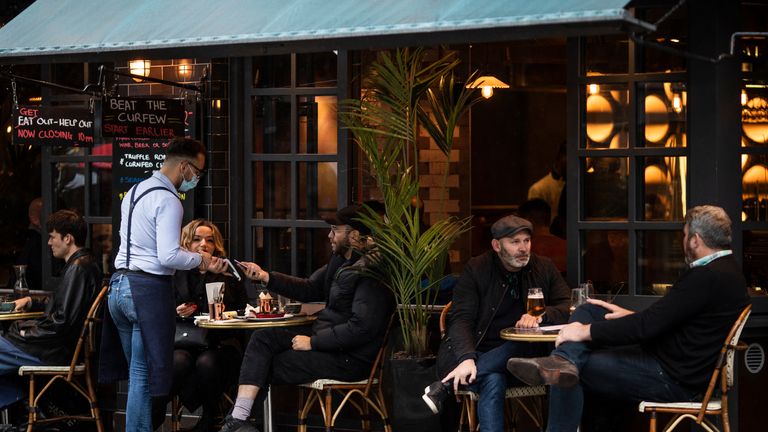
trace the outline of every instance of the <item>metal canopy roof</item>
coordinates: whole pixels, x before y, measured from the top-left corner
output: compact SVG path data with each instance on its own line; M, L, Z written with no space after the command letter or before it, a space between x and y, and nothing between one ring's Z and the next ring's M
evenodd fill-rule
M203 47L216 55L232 55L234 47L253 50L258 47L312 44L339 48L379 43L388 46L399 44L430 44L446 42L445 35L459 35L463 41L488 39L491 33L497 39L619 32L622 28L649 30L654 26L636 19L624 8L629 0L270 0L38 0L0 30L0 60L35 57L39 61L47 58L139 51L186 50Z

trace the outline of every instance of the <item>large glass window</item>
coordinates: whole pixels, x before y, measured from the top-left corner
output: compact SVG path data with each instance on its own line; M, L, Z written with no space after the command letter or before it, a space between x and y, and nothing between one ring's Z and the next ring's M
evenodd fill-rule
M734 226L741 226L743 267L751 295L765 295L768 288L768 85L768 63L765 59L765 53L768 48L768 41L764 38L745 37L736 39L734 48L740 60L741 80L739 99L741 110L741 130L740 151L741 181L741 223ZM742 2L740 6L741 32L763 32L765 27L766 5L762 2ZM738 235L738 231L734 231L734 236Z
M664 295L666 287L677 278L684 263L679 239L683 217L687 208L688 170L687 111L687 77L679 61L672 62L668 68L660 68L666 57L648 52L652 49L622 37L595 37L581 39L583 68L580 72L579 87L570 89L578 94L581 116L577 157L579 185L577 191L580 212L577 223L580 258L577 281L592 280L598 293L617 293L624 295ZM684 40L684 35L677 36L666 34L665 39Z
M245 159L246 189L246 232L252 233L245 252L268 269L304 276L326 262L330 252L327 236L327 225L323 219L332 215L346 199L346 146L339 128L337 116L337 102L345 97L337 81L337 71L346 58L345 51L253 57L253 86L245 90L251 102L246 116L251 118L253 126L245 139L250 141Z

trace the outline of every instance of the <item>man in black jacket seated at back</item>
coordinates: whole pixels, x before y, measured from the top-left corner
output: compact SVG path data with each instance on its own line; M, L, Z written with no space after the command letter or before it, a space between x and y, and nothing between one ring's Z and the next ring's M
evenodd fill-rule
M559 324L568 321L570 290L552 261L548 258L531 253L532 224L527 220L510 214L498 220L491 226L493 250L471 259L467 264L454 290L452 308L449 317L446 335L441 344L438 355L438 373L443 379L427 387L423 399L432 411L437 413L453 387L454 392L462 384L479 394L478 419L484 432L504 431L503 405L509 377L505 367L507 359L513 356L534 356L539 353L537 344L501 340L500 331L508 327L536 327L540 324ZM544 315L535 317L527 313L526 305L529 288L541 287L546 305Z
M328 236L333 253L329 263L316 271L306 280L275 272L266 272L255 263L242 263L246 276L255 281L266 283L269 291L303 302L325 301L326 305L311 326L271 328L254 331L246 350L241 368L237 398L231 415L227 416L222 432L243 432L257 430L246 420L257 397L261 400L270 383L281 384L300 384L322 378L355 381L367 378L372 364L382 343L394 305L393 297L386 287L374 279L359 273L369 264L369 257L359 254L371 247L368 228L357 219L364 207L353 204L338 211L335 218L327 221L331 226Z
M58 365L69 364L87 313L94 297L102 282L102 274L89 250L83 248L87 234L87 226L84 220L74 212L69 210L60 210L50 215L47 221L48 242L54 257L65 260L66 264L62 271L58 286L45 307L45 314L41 318L14 322L4 336L0 338L0 408L19 399L21 394L16 377L19 366ZM15 311L21 311L37 308L43 306L27 297L15 301Z
M548 432L576 431L582 416L585 389L604 398L632 401L680 402L697 400L705 392L719 352L728 333L739 314L749 302L743 274L730 249L731 237L731 220L722 208L706 205L690 208L685 217L683 244L685 259L690 268L679 278L666 295L642 312L634 313L616 305L594 300L577 308L571 317L569 325L562 329L556 342L557 347L548 358L511 358L507 365L510 372L531 385L544 384L551 385Z

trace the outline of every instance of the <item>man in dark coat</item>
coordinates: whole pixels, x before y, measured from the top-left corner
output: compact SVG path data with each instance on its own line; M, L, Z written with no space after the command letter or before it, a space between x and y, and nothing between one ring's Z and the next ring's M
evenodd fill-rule
M388 289L376 280L361 273L369 263L369 257L360 253L371 248L370 230L358 220L364 207L354 204L338 211L335 218L327 221L331 226L329 237L333 253L329 263L316 271L306 280L275 272L266 272L254 263L242 263L246 276L253 280L267 284L268 290L293 299L303 301L325 301L326 305L311 326L272 328L255 331L250 339L241 368L237 398L231 415L227 416L222 432L243 432L257 430L246 421L258 395L261 400L270 383L283 384L300 384L323 378L347 381L357 381L366 378L383 340L388 322L394 308L393 298Z
M4 336L0 338L0 407L13 402L20 396L20 390L10 375L16 375L20 366L53 365L69 364L88 310L101 284L102 274L91 253L83 248L87 233L87 226L83 219L73 211L61 210L52 214L47 220L48 242L54 257L65 260L66 264L62 271L61 278L57 287L45 308L45 314L41 318L14 322ZM39 308L43 305L33 300L28 296L15 301L15 311Z
M568 325L561 330L556 343L557 347L548 358L511 358L508 363L509 370L528 384L551 384L548 431L577 431L581 417L585 391L613 400L671 402L692 401L704 393L723 342L734 322L749 301L744 276L730 249L731 237L731 220L722 208L705 205L689 209L685 218L683 246L686 261L690 267L671 288L668 294L643 311L636 313L602 301L594 300L576 309Z
M508 327L535 327L541 324L558 324L566 322L569 312L570 289L551 260L531 253L532 224L527 220L511 215L496 221L491 228L493 239L491 243L493 250L472 259L468 262L455 288L446 336L441 344L438 356L438 372L443 378L425 389L424 401L436 413L440 410L442 402L452 389L456 391L459 385L466 385L479 394L478 419L484 431L504 431L503 407L506 389L510 381L505 367L508 357L535 356L537 347L532 344L501 340L500 331ZM546 307L543 315L533 316L526 310L528 289L541 287Z

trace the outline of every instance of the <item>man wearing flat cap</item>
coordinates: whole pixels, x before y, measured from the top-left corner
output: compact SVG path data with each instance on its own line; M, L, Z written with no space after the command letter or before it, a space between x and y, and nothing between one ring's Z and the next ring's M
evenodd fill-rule
M276 272L266 272L256 263L242 263L245 275L252 280L264 283L269 291L303 302L325 301L325 306L311 326L267 328L253 332L246 350L241 368L237 398L232 413L226 417L222 432L241 432L257 430L247 420L256 397L262 400L270 384L296 384L310 382L321 378L355 382L366 378L383 340L387 324L394 309L394 300L389 290L376 280L361 273L362 269L369 265L369 260L364 251L371 249L370 230L358 219L364 213L362 205L351 205L337 211L335 217L325 220L331 227L328 235L333 253L328 264L315 271L309 278L303 279ZM366 201L367 206L376 212L376 206Z
M551 260L531 253L532 224L527 220L510 214L492 224L492 250L471 259L467 264L454 290L452 308L449 315L446 335L442 341L438 355L438 372L443 379L432 384L425 391L423 399L434 413L439 412L443 400L460 386L465 386L479 394L478 409L478 420L483 432L504 430L503 408L506 388L515 382L506 369L506 360L511 357L535 357L540 347L534 344L501 340L500 331L508 327L533 327L567 322L569 314L570 289ZM526 313L527 290L534 287L542 288L546 307L544 315L537 318Z

